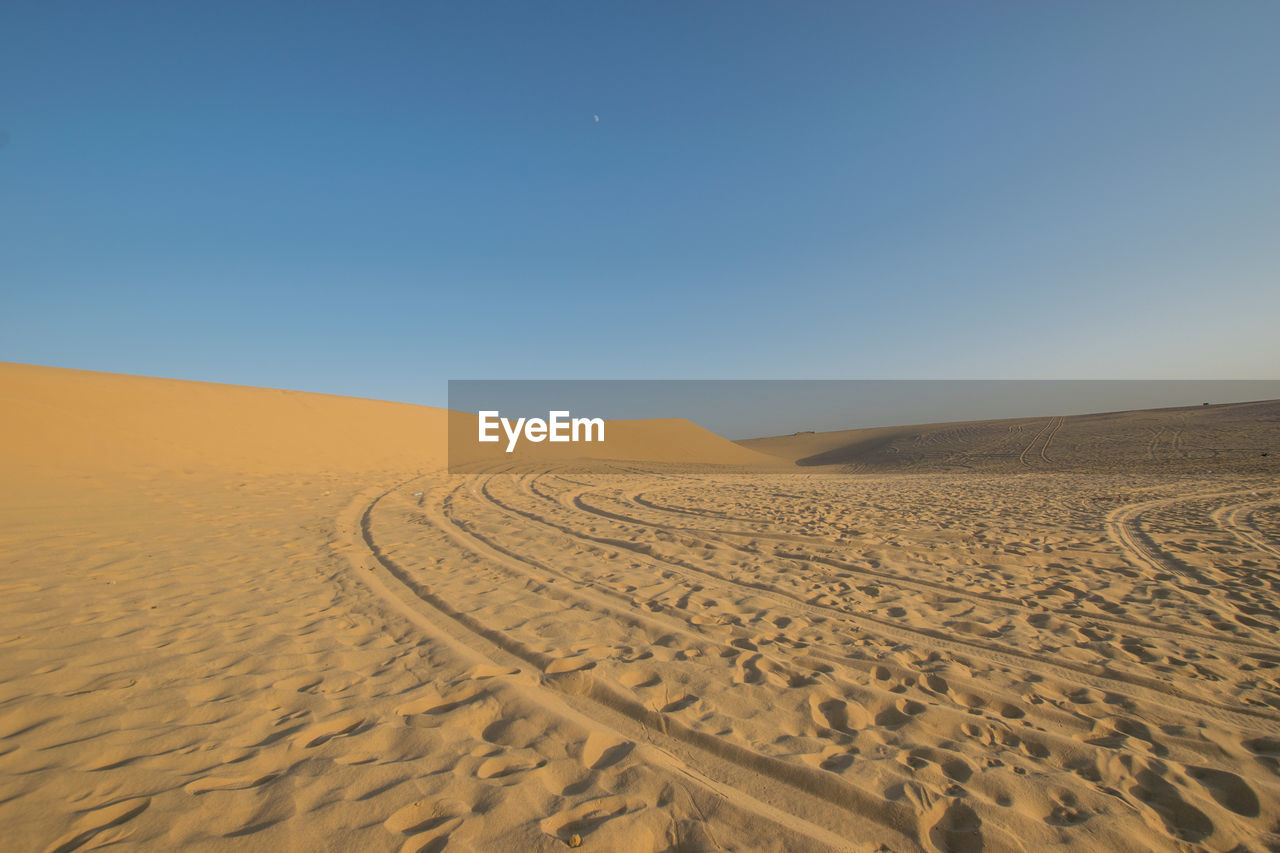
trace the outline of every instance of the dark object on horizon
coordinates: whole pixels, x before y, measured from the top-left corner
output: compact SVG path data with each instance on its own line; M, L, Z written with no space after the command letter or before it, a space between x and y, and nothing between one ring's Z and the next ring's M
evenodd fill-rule
M1202 406L1208 406L1209 404L1208 402L1204 402L1203 401Z

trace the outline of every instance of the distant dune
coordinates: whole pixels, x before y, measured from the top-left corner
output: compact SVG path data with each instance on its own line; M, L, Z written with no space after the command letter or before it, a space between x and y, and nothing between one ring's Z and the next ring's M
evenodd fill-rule
M196 475L248 470L257 474L310 471L420 470L444 464L445 411L427 407L340 396L16 364L0 363L0 396L4 401L4 417L0 424L0 472L20 480L187 471Z
M62 488L64 484L107 485L114 475L142 476L173 472L207 475L247 471L257 475L293 472L420 472L446 465L447 410L353 397L6 363L0 363L0 397L4 402L4 417L0 421L0 474L11 486L3 498L20 503L31 498L31 489ZM552 445L523 443L514 454L506 454L496 445L486 445L480 458L502 464L580 458L657 462L753 465L777 462L771 457L742 447L682 419L609 422L605 444ZM474 437L474 416L451 413L464 422L459 433Z
M1280 450L1280 401L1257 402L1079 415L911 425L828 432L810 432L740 441L742 446L803 466L841 466L849 470L871 472L979 469L994 471L1139 468L1184 469L1258 465L1263 453L1273 455Z

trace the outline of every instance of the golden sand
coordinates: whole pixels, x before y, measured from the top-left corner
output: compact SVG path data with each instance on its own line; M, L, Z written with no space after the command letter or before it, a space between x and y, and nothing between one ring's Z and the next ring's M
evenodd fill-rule
M1280 844L1280 647L1280 494L1274 465L1280 406L1275 403L805 435L731 444L683 422L629 428L619 462L583 468L564 458L505 462L473 476L444 475L444 411L368 400L0 364L0 556L0 817L4 849L46 851L139 846L152 849L553 850L801 850L1268 849Z

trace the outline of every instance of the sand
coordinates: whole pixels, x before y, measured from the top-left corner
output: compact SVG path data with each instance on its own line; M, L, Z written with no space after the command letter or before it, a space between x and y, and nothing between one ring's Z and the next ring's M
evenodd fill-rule
M0 478L0 820L6 849L45 851L117 846L152 849L565 850L1030 850L1051 844L1080 850L1271 849L1280 844L1280 600L1280 493L1275 470L1280 403L793 436L723 446L678 424L629 438L630 457L605 469L557 459L499 462L471 477L444 474L444 412L368 400L1 365ZM717 466L692 465L680 437L721 455Z

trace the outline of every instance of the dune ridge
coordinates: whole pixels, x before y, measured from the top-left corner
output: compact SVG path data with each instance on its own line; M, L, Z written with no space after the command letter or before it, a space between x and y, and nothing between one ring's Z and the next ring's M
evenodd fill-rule
M1274 400L1119 412L893 426L828 432L808 432L743 440L737 444L805 467L844 466L851 471L934 471L976 469L1018 471L1120 466L1146 466L1156 469L1246 465L1256 462L1258 454L1274 450L1274 443L1260 442L1259 429L1280 433L1280 401Z

